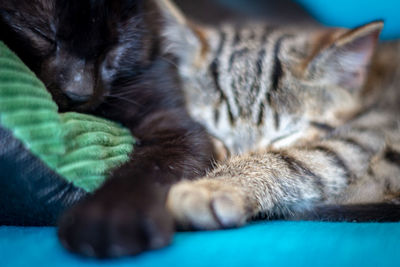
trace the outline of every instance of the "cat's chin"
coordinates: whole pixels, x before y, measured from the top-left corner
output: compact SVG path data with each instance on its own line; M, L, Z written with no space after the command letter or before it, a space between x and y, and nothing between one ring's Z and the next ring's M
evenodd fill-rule
M75 112L88 113L92 112L97 109L96 108L100 106L104 99L103 97L93 98L93 97L86 101L73 101L69 99L62 101L56 101L57 104L60 112L69 112L73 111Z
M99 107L104 100L102 96L101 98L95 99L90 99L89 101L82 103L78 103L73 107L74 111L85 113L94 111L98 107Z

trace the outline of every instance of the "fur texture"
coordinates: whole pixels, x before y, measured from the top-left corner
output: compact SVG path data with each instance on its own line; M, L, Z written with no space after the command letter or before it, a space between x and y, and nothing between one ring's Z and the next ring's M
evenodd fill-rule
M16 0L0 2L2 38L14 49L46 84L62 110L81 110L118 121L129 127L140 143L132 156L132 161L118 169L96 193L66 213L60 222L59 236L63 245L71 251L87 256L112 257L127 255L164 246L169 243L173 230L173 218L182 228L215 229L238 226L255 216L290 219L309 218L307 212L331 211L343 204L360 204L373 202L394 201L400 189L399 176L400 143L397 113L398 93L396 89L397 64L386 64L398 60L398 46L380 48L369 72L369 66L382 24L377 22L353 30L317 28L311 29L291 29L258 24L212 28L198 26L189 21L167 0L132 0L108 1ZM214 145L220 158L231 156L213 169ZM177 71L168 54L178 58ZM213 145L209 134L217 141Z
M152 1L134 0L107 1L71 0L0 1L0 17L1 37L12 49L16 51L47 86L62 111L71 110L83 111L117 121L129 128L139 144L134 150L131 161L117 169L103 186L91 196L66 213L60 220L59 237L64 246L73 252L92 257L114 257L139 253L144 250L159 248L169 243L174 229L172 217L165 207L165 199L169 186L183 178L190 179L204 175L213 164L213 146L204 128L190 118L186 110L175 68L170 59L160 53L159 17Z
M395 104L400 100L397 88L398 82L399 45L395 44L381 45L373 58L382 22L376 22L351 30L344 29L279 27L255 23L244 25L224 25L218 29L196 25L189 21L168 1L160 0L165 19L164 35L169 44L165 49L179 58L178 70L182 78L187 109L193 118L206 127L208 131L223 143L232 156L221 163L205 177L191 182L184 181L172 187L168 199L168 206L178 223L183 227L202 229L215 229L238 226L255 217L294 219L309 218L323 218L323 211L332 220L332 211L338 211L337 220L346 220L339 211L349 214L353 206L355 212L364 211L358 220L373 220L373 213L378 221L386 216L376 214L378 205L371 206L371 214L360 206L369 203L382 203L395 201L400 191L400 171L398 161L400 139L398 109ZM393 214L399 214L397 205L383 205L382 213L391 210Z

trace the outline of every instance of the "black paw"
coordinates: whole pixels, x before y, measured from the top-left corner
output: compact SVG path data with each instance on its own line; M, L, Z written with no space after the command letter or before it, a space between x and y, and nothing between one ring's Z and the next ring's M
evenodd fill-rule
M90 257L104 258L117 257L137 254L143 251L161 248L169 244L171 240L173 232L173 222L171 216L167 211L163 202L156 202L151 204L132 201L131 197L115 196L111 199L107 197L100 197L96 195L86 200L69 210L60 220L58 235L61 242L69 251ZM148 201L152 198L143 200Z

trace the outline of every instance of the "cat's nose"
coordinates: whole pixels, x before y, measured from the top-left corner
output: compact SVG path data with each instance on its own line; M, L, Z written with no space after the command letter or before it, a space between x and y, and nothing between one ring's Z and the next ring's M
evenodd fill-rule
M93 93L92 86L94 85L83 82L82 83L76 82L72 82L74 83L70 83L65 89L64 92L67 97L74 102L88 102L91 97Z
M72 101L77 102L85 102L89 101L89 100L91 96L92 95L86 95L74 94L76 93L66 91L65 93L69 99L70 98Z
M79 64L76 64L74 69L70 73L69 77L66 80L65 86L63 91L72 101L77 102L85 102L89 100L92 96L94 92L94 86L95 84L93 74L91 69L86 66L76 66Z

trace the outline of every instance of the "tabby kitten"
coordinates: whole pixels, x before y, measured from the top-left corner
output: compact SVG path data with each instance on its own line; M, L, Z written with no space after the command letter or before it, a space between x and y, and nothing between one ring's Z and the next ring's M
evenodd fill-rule
M398 116L400 95L396 87L400 84L399 45L388 45L380 47L369 73L369 68L383 23L378 21L352 30L317 28L309 29L289 28L255 24L234 26L226 25L219 28L209 28L196 25L189 21L168 0L159 0L165 19L164 37L170 43L165 49L179 58L178 69L183 82L186 106L191 116L206 127L209 132L223 143L225 150L233 156L222 162L204 177L194 181L183 181L173 186L169 193L167 204L175 219L181 226L199 229L215 229L239 226L254 216L289 219L310 218L321 218L323 212L337 214L332 220L400 220L400 206L385 203L396 199L400 192L400 133ZM364 203L382 203L372 205L366 209ZM347 209L348 217L337 217L343 215Z

